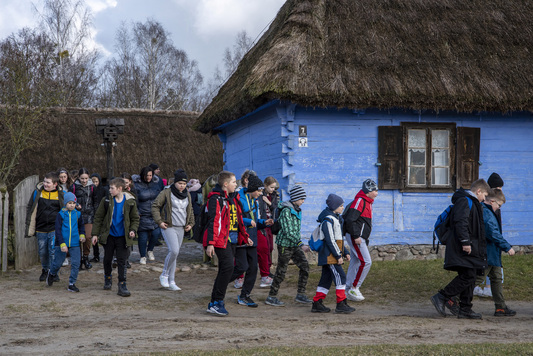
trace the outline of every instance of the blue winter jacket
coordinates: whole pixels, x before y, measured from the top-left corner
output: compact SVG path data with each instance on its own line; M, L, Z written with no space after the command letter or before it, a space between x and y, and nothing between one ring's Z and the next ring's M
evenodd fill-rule
M59 246L76 247L80 247L80 238L81 236L85 237L85 231L81 212L75 209L70 211L63 207L56 217L55 228L55 246Z
M329 264L336 264L340 258L346 255L346 251L344 247L342 233L343 219L341 215L335 213L328 208L325 208L320 214L317 221L322 224L321 228L324 235L324 242L323 246L318 253L318 266L321 266Z
M259 212L257 200L249 196L249 194L246 194L248 188L243 188L238 191L238 199L242 207L243 221L250 238L253 242L252 247L257 247L257 230L262 229L266 227L265 223L265 219L259 219ZM256 223L256 227L254 228L251 227L252 218Z
M487 257L488 265L491 266L502 267L501 256L502 250L508 252L512 247L505 239L502 235L502 230L495 213L493 211L491 206L483 203L483 218L485 226L485 235L487 243Z

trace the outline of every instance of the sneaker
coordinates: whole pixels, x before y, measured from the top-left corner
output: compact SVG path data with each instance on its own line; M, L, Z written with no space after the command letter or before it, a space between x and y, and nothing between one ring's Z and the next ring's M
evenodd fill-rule
M111 290L112 286L112 277L110 276L105 276L105 281L103 289L106 290Z
M67 289L68 291L73 292L77 292L81 291L74 285L76 284L70 284Z
M171 282L170 284L169 282L169 290L176 291L180 291L181 289L181 288L177 286L175 282Z
M241 289L243 285L244 279L245 278L238 278L235 280L234 287L234 288L239 289Z
M52 286L54 282L54 277L56 277L48 272L46 279L46 284L51 287Z
M282 307L286 304L285 303L281 301L276 297L272 296L268 296L265 301L265 304L277 307Z
M151 261L155 261L155 257L153 251L149 251L147 252L148 258L148 260Z
M459 303L453 298L449 298L445 303L445 307L448 308L452 315L457 316L459 312L460 306L459 308Z
M207 312L210 313L220 316L226 316L230 313L225 309L223 300L219 300L221 301L215 301L208 304Z
M69 264L68 258L65 258L65 259L62 264L62 267L68 266Z
M255 308L258 307L258 304L253 301L250 296L244 296L238 295L237 302L238 300L238 304L242 305L246 305L246 306Z
M482 297L491 298L492 298L493 295L492 294L491 288L485 287L482 292Z
M345 299L338 303L335 310L335 313L348 314L353 312L354 310L355 312L355 308L349 306L347 303L346 299Z
M60 280L59 275L57 274L53 276L53 282L59 282Z
M264 276L266 277L261 277L260 289L261 288L263 288L270 287L272 283L273 279L268 276Z
M430 298L434 306L437 311L441 316L446 317L445 306L446 300L447 302L446 297L439 292L438 292Z
M140 264L142 265L146 265L147 261L146 263L146 257L141 257L140 260Z
M167 276L160 275L159 279L160 281L161 286L165 288L168 288L169 287L169 283L168 278Z
M506 307L502 309L496 309L494 315L495 316L514 316L516 315L516 311L512 310L507 307Z
M474 289L473 294L474 296L483 297L483 288L482 288L478 286L477 285Z
M131 294L127 288L126 283L127 282L119 282L118 289L117 295L124 297L129 297Z
M307 298L308 297L304 294L299 293L295 298L295 301L304 304L308 304L314 302L311 299Z
M311 312L320 313L327 313L331 311L331 309L325 306L323 303L322 299L321 299L316 302L313 302Z
M100 260L99 256L93 256L93 258L89 261L92 262L99 262Z
M42 269L42 272L39 278L39 281L44 282L42 281L46 281L48 274L48 270Z
M354 301L362 301L365 299L361 292L360 293L359 288L350 288L350 289L346 294L346 296L349 300Z
M462 319L477 319L481 320L482 318L482 314L478 313L476 313L470 309L465 311L465 310L460 309L458 313L457 318Z

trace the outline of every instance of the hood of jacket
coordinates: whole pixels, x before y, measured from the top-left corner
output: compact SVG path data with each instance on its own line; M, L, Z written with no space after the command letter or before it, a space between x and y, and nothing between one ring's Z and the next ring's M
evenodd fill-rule
M215 195L219 195L223 197L227 197L227 193L223 190L222 190L221 186L217 183L210 193L208 195L208 200L211 196Z
M139 174L136 174L132 175L132 181L136 184L146 184L155 183L159 183L159 178L157 175L153 175L152 179L149 183L143 182Z
M83 186L81 182L77 179L74 184L76 184L83 188L90 187L88 186L94 185L94 184L90 178L89 178L86 186Z
M466 197L467 197L475 201L479 201L478 200L476 196L472 194L470 190L466 190L462 188L460 188L454 193L451 199L452 203L455 204L459 198Z
M374 200L374 199L369 198L364 192L363 190L360 190L356 195L354 199L354 200L358 200L356 199L361 198L368 202L368 203L373 204Z
M334 216L338 219L340 218L339 214L334 213L331 209L327 208L325 208L319 215L317 221L320 223L322 223L327 216Z

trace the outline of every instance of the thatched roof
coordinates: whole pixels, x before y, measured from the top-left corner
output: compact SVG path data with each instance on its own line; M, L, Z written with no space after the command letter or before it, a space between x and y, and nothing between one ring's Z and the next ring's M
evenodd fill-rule
M14 185L29 175L38 174L42 177L46 173L63 166L70 170L85 167L92 173L97 172L106 177L106 158L105 149L100 145L103 141L102 135L96 133L95 118L124 118L124 134L119 135L114 154L116 175L125 172L132 174L139 174L141 168L151 163L157 163L161 168L162 178L171 178L175 169L180 168L185 170L189 178L197 178L202 181L223 168L223 154L222 145L217 137L207 137L191 128L199 114L197 112L130 109L52 108L46 111L43 117L44 124L39 138L40 144L34 148L26 150L22 155L14 173L13 181ZM6 139L0 132L0 140Z
M243 59L234 75L229 79L195 124L197 130L207 133L222 124L236 119L274 99L289 100L298 104L315 107L380 108L395 108L471 111L533 111L533 2L522 0L334 0L287 0L269 29Z

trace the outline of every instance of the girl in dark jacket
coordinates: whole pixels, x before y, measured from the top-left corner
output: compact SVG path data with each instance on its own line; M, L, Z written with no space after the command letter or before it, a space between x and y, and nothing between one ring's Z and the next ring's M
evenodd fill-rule
M70 191L75 194L77 200L77 204L76 208L81 212L85 230L87 236L92 236L92 228L94 220L96 202L95 199L95 187L92 181L89 177L89 171L85 168L81 168L78 173L78 178L75 183L71 186ZM81 247L82 251L82 255L80 269L86 268L91 270L92 266L88 258L91 248L91 240L87 238Z
M270 227L266 227L257 231L258 239L258 244L257 249L259 267L261 278L260 288L270 287L272 283L272 277L270 273L270 269L272 265L272 253L274 245L272 232ZM279 202L279 198L277 190L278 186L277 180L273 177L270 176L264 179L264 189L262 195L258 198L259 214L259 218L264 220L275 219L277 207Z
M94 211L96 212L100 203L108 194L108 189L102 185L102 181L101 176L97 173L93 173L90 177L95 187L94 190L94 204L95 202ZM93 247L93 258L89 261L94 262L100 262L99 244L94 244Z
M149 260L153 261L155 258L153 251L160 233L160 229L153 219L151 211L152 204L162 189L159 183L159 178L153 175L153 170L148 166L142 169L139 175L135 175L132 177L135 184L137 195L137 202L140 221L138 231L139 241L138 241L140 256L141 256L140 263L146 265L147 255Z

